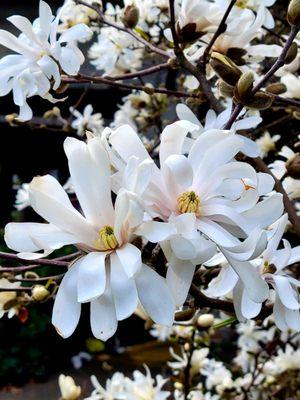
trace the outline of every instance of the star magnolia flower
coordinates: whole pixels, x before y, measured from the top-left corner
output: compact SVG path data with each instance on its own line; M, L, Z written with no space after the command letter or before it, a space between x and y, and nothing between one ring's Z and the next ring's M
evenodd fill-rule
M256 267L264 280L273 287L275 294L275 300L273 310L274 320L279 329L285 331L289 329L300 331L300 315L299 311L300 307L299 297L297 288L300 287L300 282L291 276L285 269L288 266L300 261L300 245L292 249L288 241L283 239L284 248L277 250L277 248L280 243L288 221L287 214L284 214L270 229L272 235L264 252L261 259L255 260ZM221 270L220 274L210 285L207 293L218 297L223 296L232 291L236 313L241 321L257 316L261 310L262 304L253 302L249 297L244 289L244 285L229 265Z
M19 119L25 121L32 118L32 111L27 103L27 98L38 95L52 102L56 101L49 92L51 88L55 91L60 86L61 80L61 70L69 75L76 75L84 61L84 56L76 45L76 41L83 39L90 34L89 28L83 24L76 25L62 33L58 40L57 34L59 14L55 19L48 4L41 0L39 10L39 18L35 20L33 24L25 17L15 15L8 18L8 21L21 31L21 35L17 37L4 30L0 30L0 44L17 53L16 55L10 55L3 57L0 61L0 77L1 81L0 96L6 95L12 90L15 104L20 107L20 112Z
M50 175L34 178L29 188L30 200L33 209L49 223L11 223L6 226L5 239L8 247L19 252L20 258L35 259L41 257L39 250L44 250L44 256L65 245L74 244L86 254L75 261L62 280L54 304L52 322L62 336L67 337L73 333L79 321L82 303L91 302L91 328L95 337L106 340L115 333L118 321L129 317L135 310L139 301L152 319L157 323L164 325L172 325L175 307L165 280L150 268L142 263L140 250L131 243L136 236L136 230L143 220L144 212L134 194L122 190L118 193L114 207L111 198L110 164L107 153L102 146L100 138L96 137L86 143L73 138L66 138L64 146L68 160L72 183L84 216L73 207L68 196L56 179ZM134 179L139 190L135 189L141 197L150 177L152 163L147 160L137 170L125 172L130 180Z
M194 142L187 157L182 154L184 141L191 125L188 121L179 121L166 127L161 136L160 155L160 169L155 166L150 184L143 196L146 209L150 214L176 226L177 232L169 237L168 241L158 240L169 262L167 278L174 296L178 305L187 293L194 271L194 266L204 262L215 251L208 243L215 242L246 285L249 295L253 301L265 300L268 296L268 289L267 285L247 260L255 258L266 248L267 238L263 230L281 216L283 211L282 198L281 194L276 194L259 203L260 196L271 191L274 183L273 179L265 174L257 174L251 165L234 160L235 155L241 151L248 152L244 140L231 132L216 130L210 130L203 133ZM117 129L108 138L113 150L111 158L117 170L122 171L127 160L134 154L140 162L150 158L138 136L128 125ZM149 221L142 224L140 232L147 239L153 242L153 237L158 238L156 221ZM108 136L110 132L106 131L102 134ZM197 236L197 229L202 235ZM239 238L246 238L243 243Z
M281 77L281 83L282 83L287 86L287 90L283 95L283 97L298 99L300 99L300 80L299 76L296 76L291 73L286 73L285 75Z
M84 109L82 114L77 110L72 107L70 109L71 113L75 118L72 122L72 128L76 130L78 136L85 136L86 131L90 131L95 135L99 134L100 135L104 128L103 124L104 122L101 114L97 113L93 114L93 109L92 105L88 104Z
M281 137L282 136L278 135L271 136L269 132L266 131L260 138L256 140L256 142L260 149L260 156L263 158L267 156L270 151L276 151L276 143Z

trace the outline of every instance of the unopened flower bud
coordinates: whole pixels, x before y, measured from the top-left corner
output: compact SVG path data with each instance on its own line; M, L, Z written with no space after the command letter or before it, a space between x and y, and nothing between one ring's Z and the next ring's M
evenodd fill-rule
M300 27L300 0L291 0L289 5L287 15L287 19L290 25L294 25L295 26Z
M243 73L237 83L236 88L235 96L242 100L243 99L247 98L250 94L252 90L253 86L254 79L254 75L252 71L248 71L248 72Z
M171 57L170 59L169 57L168 64L169 64L171 68L176 69L180 66L179 65L177 59L175 57Z
M62 374L59 377L59 385L63 400L77 400L81 394L81 390L80 386L76 386L74 379L70 376L66 376Z
M203 329L204 328L210 328L214 323L214 316L211 314L203 314L199 316L197 320L197 325L198 327Z
M184 349L185 351L189 351L190 349L190 344L189 343L185 343L184 345Z
M219 77L228 84L234 87L237 83L242 74L241 70L237 67L237 65L228 57L222 54L215 52L213 52L211 56L210 63L211 66Z
M243 102L244 105L249 108L259 110L263 110L268 109L272 105L274 98L274 96L270 94L263 92L259 92L246 101Z
M298 54L298 47L297 43L293 42L288 51L284 60L285 65L286 64L289 64L293 62L297 56Z
M144 86L143 89L143 91L149 95L153 95L155 92L156 91L152 88L154 87L148 86Z
M221 95L225 97L229 97L232 98L234 94L234 87L221 80L218 83L218 85Z
M279 95L285 93L287 89L286 85L282 83L275 83L267 86L266 91L275 95Z
M48 290L47 290L45 286L41 285L35 285L32 289L32 298L37 301L42 301L46 299L49 295L50 294Z
M286 162L286 164L287 174L291 177L295 179L300 179L300 153L296 153L296 155L291 159Z
M124 24L128 27L132 29L133 28L137 25L139 18L139 10L136 6L132 5L128 5L125 9L123 15L122 20Z

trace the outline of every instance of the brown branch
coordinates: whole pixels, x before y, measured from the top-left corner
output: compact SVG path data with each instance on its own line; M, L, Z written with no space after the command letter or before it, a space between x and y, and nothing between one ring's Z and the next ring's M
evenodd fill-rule
M142 85L136 85L117 82L110 79L98 76L94 76L84 75L81 74L75 77L63 77L62 80L65 83L71 84L74 83L87 82L91 82L95 84L104 84L118 89L129 90L138 90L143 91L147 93L159 93L180 98L180 97L187 98L199 98L199 95L192 93L188 93L180 91L174 91L163 88L153 88L148 86Z
M38 264L41 265L50 265L64 267L68 267L69 263L67 262L62 261L53 259L42 259L42 258L37 260ZM32 260L22 260L15 254L3 252L0 252L0 258L17 261L28 262L32 262ZM19 267L14 267L16 268L0 268L0 272L12 272L10 271L15 270Z
M206 67L208 56L216 41L221 34L225 32L227 27L226 22L229 15L237 0L231 0L225 13L217 29L212 38L208 44L202 56L199 61L199 65L202 69L205 74L206 71Z
M158 64L158 65L147 68L136 72L120 74L121 75L109 76L104 76L104 78L114 81L130 79L146 76L163 70L170 68L170 64L168 62L166 63Z

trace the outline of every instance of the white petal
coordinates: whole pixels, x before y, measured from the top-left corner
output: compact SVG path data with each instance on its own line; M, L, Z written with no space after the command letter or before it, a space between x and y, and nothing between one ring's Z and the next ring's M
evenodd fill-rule
M112 254L110 258L111 262L111 288L115 304L116 314L118 320L123 320L127 318L133 314L137 307L138 303L138 296L136 287L135 282L133 278L129 278L125 272L120 260L116 254Z
M37 63L41 68L45 75L50 79L53 77L54 81L53 89L56 90L59 86L61 82L61 79L58 65L57 64L52 58L46 55L40 59Z
M81 308L81 304L77 300L78 263L80 263L80 261L72 266L68 271L64 277L59 287L55 300L53 310L52 319L52 323L55 327L58 332L62 337L67 338L72 335L78 324L80 316Z
M40 2L39 9L40 26L44 36L45 40L47 40L49 36L52 22L54 17L53 17L51 9L47 3L45 1L41 0Z
M171 326L173 324L175 311L175 304L169 289L166 284L165 279L158 275L157 273L147 266L143 264L141 271L136 275L135 279L140 302L150 317L155 323L167 326Z
M71 75L75 75L78 73L81 64L77 54L76 54L72 48L68 47L62 47L61 49L61 53L59 59L60 64L62 69L66 74Z
M188 160L185 156L181 155L170 155L164 162L162 166L162 171L164 175L164 179L167 186L171 186L170 190L177 192L176 194L180 194L181 192L185 191L187 187L191 186L193 179L193 171L191 166Z
M120 248L116 250L117 255L123 267L125 272L128 277L133 277L140 269L142 264L141 251L135 246L130 243L127 243L127 244Z
M273 314L276 326L282 331L287 331L288 329L288 327L285 318L285 313L286 309L285 308L281 302L279 298L280 297L276 295L274 304L273 309Z
M298 310L300 307L295 295L295 291L293 290L291 285L287 277L277 275L273 275L273 279L275 284L276 290L281 301L286 308L293 310Z
M142 236L152 243L157 243L168 239L173 235L177 233L177 230L174 224L172 223L153 221L147 221L143 223L136 229L135 234L141 236Z
M260 303L253 302L248 296L246 290L244 290L243 293L241 303L241 311L244 317L248 319L250 319L256 317L259 313L262 307L262 304Z
M160 165L163 165L165 161L169 156L174 155L178 155L182 154L182 149L185 138L189 131L186 127L180 125L180 124L176 122L166 126L163 131L161 135L160 154L159 152L160 161Z
M172 294L176 304L176 306L181 306L185 301L187 297L193 278L195 270L195 266L191 262L187 261L183 261L176 258L177 257L172 257L168 263L168 267L166 279L167 284Z
M96 299L91 302L91 316L90 314L92 332L95 337L101 340L105 341L114 335L117 329L117 325L118 325L115 308L109 281L108 280L104 294L101 297Z
M205 292L208 296L221 297L222 297L228 294L232 291L236 284L239 278L233 268L228 265L229 266L222 267L220 272L217 278L213 279L210 283L207 290Z
M80 23L64 31L61 35L58 42L63 43L75 41L81 41L86 39L90 36L91 36L92 32L88 26L82 23Z
M78 278L78 301L82 303L91 301L102 295L105 289L106 285L106 273L105 262L107 254L99 252L92 252L81 258L79 267Z
M114 212L111 197L110 174L110 165L107 153L103 147L100 138L97 137L89 140L87 144L74 138L67 138L64 143L64 147L68 160L70 173L75 192L80 203L82 209L88 221L99 227L106 224L112 226L114 219Z
M195 258L197 254L196 249L192 242L190 240L183 237L179 235L174 235L176 236L172 237L170 241L171 247L176 257L182 260L190 260Z
M30 201L33 209L46 220L59 228L76 236L83 243L91 245L97 240L98 236L96 231L86 221L81 215L72 205L66 193L56 179L49 175L45 175L47 176L34 178L30 185Z

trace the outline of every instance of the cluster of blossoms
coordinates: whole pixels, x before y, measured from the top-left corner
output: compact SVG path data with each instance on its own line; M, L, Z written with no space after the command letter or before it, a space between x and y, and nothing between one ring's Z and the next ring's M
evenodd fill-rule
M41 0L38 19L31 23L26 18L15 15L7 19L22 33L17 37L1 29L0 44L17 53L0 59L0 97L12 92L14 103L20 107L20 115L5 117L12 127L35 118L27 100L37 95L52 102L66 101L59 96L74 83L87 84L86 90L74 106L68 105L69 117L64 118L56 108L46 113L41 121L67 134L63 145L71 178L63 185L51 174L35 177L31 182L19 185L15 205L18 212L30 206L45 222L11 222L6 225L4 237L7 247L18 253L5 256L40 265L49 263L67 269L63 275L31 287L22 284L40 276L31 271L28 279L28 266L0 268L0 316L22 315L24 304L54 298L52 324L63 338L71 337L78 325L84 303L89 305L91 331L96 338L105 341L115 335L119 323L135 314L142 316L151 327L150 334L160 341L177 342L177 347L171 347L168 367L171 371L175 400L213 400L244 397L246 389L253 398L267 399L287 383L296 391L299 354L300 310L299 279L300 247L294 237L300 232L300 159L297 150L299 132L291 132L288 140L275 128L279 123L272 118L278 112L280 121L297 121L299 117L299 50L300 8L298 0L291 0L288 15L291 34L272 33L277 24L270 11L276 0L177 0L125 0L123 6L89 0L67 0L54 17L49 6ZM161 376L154 381L148 368L145 374L135 371L132 379L117 371L103 387L93 376L94 391L87 400L166 400L170 394ZM94 104L82 104L87 91L98 83L129 90L111 118L105 120ZM229 368L224 360L211 351L217 340L216 331L237 322L237 351L231 348L234 368ZM63 400L77 400L82 391L70 377L61 376L59 380ZM78 73L86 60L79 46L87 46L87 59L96 72L91 75ZM164 87L159 80L144 80L146 76L159 71L167 78ZM50 258L68 245L77 251L61 258ZM255 385L259 383L262 397L257 396ZM154 56L167 62L158 65ZM187 98L184 103L173 98ZM278 59L268 71L274 57ZM203 313L216 310L215 315Z

